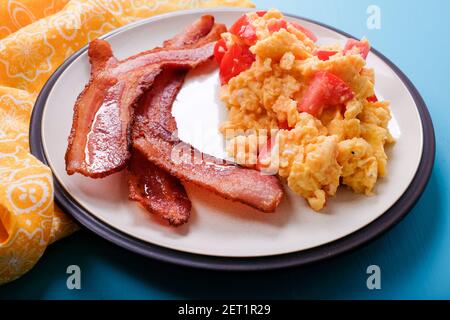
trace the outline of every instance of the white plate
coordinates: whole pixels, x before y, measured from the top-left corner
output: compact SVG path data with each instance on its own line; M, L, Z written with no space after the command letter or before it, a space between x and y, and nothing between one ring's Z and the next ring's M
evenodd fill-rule
M123 172L100 180L95 180L78 175L68 176L65 170L64 156L72 120L74 102L89 79L89 64L86 50L82 50L64 65L54 76L39 99L42 150L46 161L53 171L58 184L87 212L105 224L125 234L152 244L189 253L225 257L260 257L292 253L318 247L342 238L366 226L381 216L402 197L415 176L421 160L424 143L424 135L421 116L413 94L396 70L384 58L373 52L368 55L368 65L375 68L377 96L391 101L393 118L389 126L397 143L388 149L389 161L389 176L378 182L375 196L369 197L354 194L342 188L336 197L329 200L326 209L321 213L313 212L301 197L295 195L286 187L287 197L276 212L271 214L260 213L243 205L224 200L195 186L186 185L193 207L191 219L187 225L176 229L159 222L136 204L127 200L127 186ZM178 124L180 138L204 152L223 157L223 139L218 130L219 124L226 119L226 108L218 99L218 73L212 64L190 73L173 107L173 112ZM169 14L142 21L122 28L106 37L118 58L123 58L159 45L165 40L178 33L204 13L214 14L216 21L231 25L246 9L209 9ZM311 30L324 43L345 42L347 37L332 29L312 22L291 17ZM38 118L33 114L33 122Z

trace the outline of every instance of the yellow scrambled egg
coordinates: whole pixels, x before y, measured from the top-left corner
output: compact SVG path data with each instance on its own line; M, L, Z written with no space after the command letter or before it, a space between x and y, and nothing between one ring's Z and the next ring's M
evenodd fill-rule
M340 45L319 47L300 30L290 25L275 32L269 32L268 25L274 19L285 18L279 11L271 10L261 17L255 13L248 14L249 19L255 28L258 40L249 50L256 55L256 60L249 69L236 76L221 88L221 99L228 107L228 120L220 127L227 140L227 152L240 164L251 167L269 168L279 174L294 192L304 197L315 211L319 211L325 206L327 197L335 195L340 184L344 184L356 192L371 195L378 178L387 176L387 156L385 152L385 145L394 141L388 130L388 124L391 118L389 103L385 101L369 102L368 98L374 96L374 73L372 69L367 68L365 60L359 53L343 54ZM347 102L344 109L334 108L326 108L319 118L298 111L297 105L311 80L318 71L328 71L342 79L354 91L354 98ZM313 53L318 50L330 48L339 52L326 61L321 60ZM259 156L267 142L266 135L272 138L270 157ZM233 41L233 35L227 33L222 36L229 46ZM279 128L280 123L288 124L290 130Z

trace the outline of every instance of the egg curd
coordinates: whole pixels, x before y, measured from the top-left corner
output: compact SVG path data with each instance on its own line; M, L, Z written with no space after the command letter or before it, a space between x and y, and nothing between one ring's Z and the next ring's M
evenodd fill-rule
M221 87L220 97L228 109L228 119L219 128L227 140L227 153L238 163L244 166L271 170L285 180L292 191L306 199L312 209L318 211L324 208L327 198L336 194L338 187L342 184L361 194L372 195L378 178L387 176L387 156L384 148L395 141L387 128L391 118L390 105L388 101L378 101L374 91L374 71L366 66L366 57L370 48L367 40L357 41L351 39L344 47L337 44L322 46L316 45L314 36L306 29L293 22L286 23L284 16L277 9L265 12L254 12L246 14L245 20L248 25L235 32L229 32L222 35L225 50L236 44L247 45L255 59L247 69L228 79ZM249 29L255 39L248 44ZM227 67L221 63L221 72Z

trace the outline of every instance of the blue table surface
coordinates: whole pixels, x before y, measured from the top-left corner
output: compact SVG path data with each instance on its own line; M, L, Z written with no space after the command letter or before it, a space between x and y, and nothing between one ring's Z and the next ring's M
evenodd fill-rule
M398 0L342 0L286 1L260 0L255 2L259 8L276 7L283 11L304 16L336 27L359 37L367 36L374 46L400 67L414 83L427 103L434 123L437 140L437 155L433 174L426 190L417 205L404 220L377 240L357 250L318 264L288 270L252 273L232 273L197 270L165 264L142 257L117 247L87 231L82 231L49 247L39 263L22 278L0 288L0 298L47 299L173 299L196 298L295 298L320 299L450 299L450 205L449 201L450 153L449 133L450 83L447 77L450 72L450 39L447 34L450 30L450 2L441 0L416 1ZM82 272L82 290L68 290L66 284L66 267L71 264L80 265ZM366 285L366 267L373 264L381 267L381 290L369 291ZM381 30L369 30L366 25L368 6L374 4L381 8Z

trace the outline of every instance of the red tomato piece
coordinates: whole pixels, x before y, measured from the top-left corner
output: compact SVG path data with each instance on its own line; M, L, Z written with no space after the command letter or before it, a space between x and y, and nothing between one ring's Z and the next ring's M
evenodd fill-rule
M326 71L317 72L309 86L306 90L302 98L298 104L298 108L300 112L307 112L315 116L319 116L322 112L324 107L340 106L353 98L354 94L351 89L343 80L331 73Z
M302 32L309 38L314 42L316 42L318 40L316 36L308 29L304 27L298 23L293 21L291 21L290 24Z
M217 41L214 48L214 55L215 59L220 66L220 64L227 50L227 48L225 40L221 39Z
M230 27L229 31L233 34L240 38L244 43L250 46L256 43L257 40L256 31L255 27L251 24L246 14L242 16Z
M356 48L360 51L359 52L364 59L366 59L370 51L370 47L368 42L366 41L360 41L353 39L348 39L343 51L344 55L352 51Z
M278 31L281 29L287 29L287 23L285 20L281 19L276 19L278 20L272 20L268 25L268 29L270 33L273 33Z
M372 102L378 102L378 99L376 95L375 94L372 96L367 98L367 101Z
M250 52L249 47L244 45L235 44L230 47L224 55L221 62L220 67L220 78L222 85L228 83L229 80L249 68L255 60L254 54Z
M331 56L333 56L338 53L335 51L319 50L315 52L315 54L319 59L323 61L327 61L329 60Z
M263 17L267 12L268 11L256 11L256 13L259 17Z

